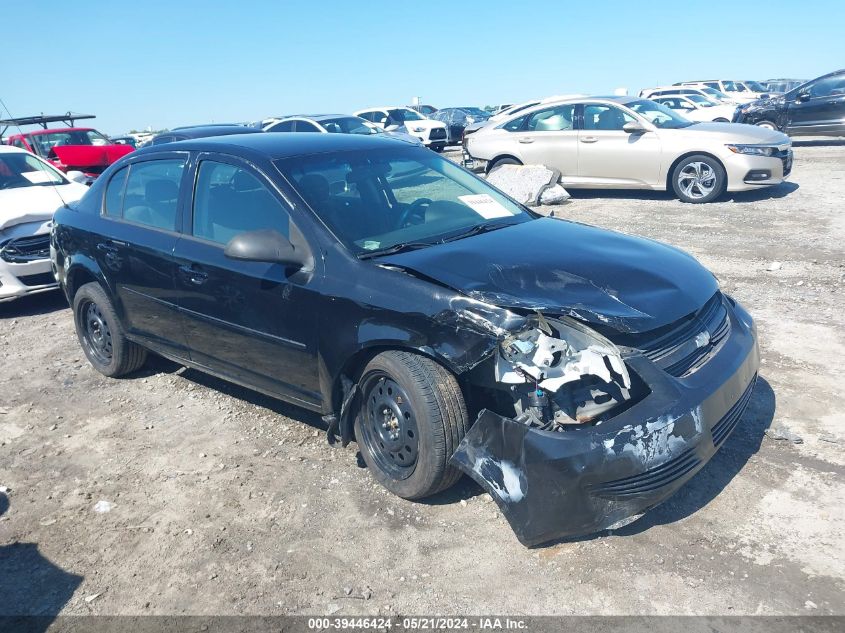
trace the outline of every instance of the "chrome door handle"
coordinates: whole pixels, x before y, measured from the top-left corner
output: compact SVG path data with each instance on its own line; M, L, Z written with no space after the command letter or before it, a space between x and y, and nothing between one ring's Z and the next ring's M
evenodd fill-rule
M590 136L586 137L581 137L579 140L583 143L594 143L598 141L598 138L593 136Z
M532 138L520 138L518 142L524 144L529 144L534 142L534 139Z

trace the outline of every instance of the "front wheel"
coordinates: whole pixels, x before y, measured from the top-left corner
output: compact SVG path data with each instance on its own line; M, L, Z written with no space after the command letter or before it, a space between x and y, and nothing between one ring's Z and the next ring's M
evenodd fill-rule
M110 377L115 377L130 373L140 368L146 360L146 350L126 338L123 329L111 303L101 286L94 281L80 287L73 299L74 324L82 348L91 365L99 372Z
M460 478L460 472L447 463L468 429L468 417L465 403L455 377L444 368L426 357L403 351L391 350L379 354L368 363L360 378L361 404L355 423L355 435L363 458L376 480L394 494L407 499L422 499L452 486Z
M727 179L725 170L717 160L709 156L703 155L693 155L680 161L673 171L671 178L672 186L675 193L681 201L689 203L706 203L714 201L727 189Z
M766 129L774 131L778 131L778 127L771 121L764 120L756 123L757 126Z

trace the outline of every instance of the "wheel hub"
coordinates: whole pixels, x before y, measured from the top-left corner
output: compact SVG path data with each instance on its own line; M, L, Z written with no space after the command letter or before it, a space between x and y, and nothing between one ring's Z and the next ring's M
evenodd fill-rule
M374 375L365 381L363 391L366 398L364 409L362 413L364 417L362 426L363 440L381 469L397 479L405 478L413 472L417 460L419 447L416 417L410 406L408 397L403 387L387 375Z
M678 184L684 194L691 198L698 199L703 198L712 193L716 186L716 173L707 163L701 162L693 162L686 165L680 172L678 178Z

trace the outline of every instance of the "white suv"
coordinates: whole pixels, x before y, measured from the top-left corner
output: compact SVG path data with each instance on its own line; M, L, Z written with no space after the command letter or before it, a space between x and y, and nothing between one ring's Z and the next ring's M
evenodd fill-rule
M643 89L639 93L640 98L652 99L658 96L695 95L699 95L711 101L724 104L733 105L739 105L738 101L722 92L716 89L704 86L667 86Z
M722 80L707 80L705 81L698 81L680 82L673 85L683 86L708 87L722 92L740 103L747 103L768 96L768 92L764 86L758 82L754 81Z
M410 108L402 106L387 106L364 109L354 112L355 115L364 119L387 131L398 130L404 126L406 133L418 138L425 146L439 152L445 148L447 140L447 131L444 123L430 119Z

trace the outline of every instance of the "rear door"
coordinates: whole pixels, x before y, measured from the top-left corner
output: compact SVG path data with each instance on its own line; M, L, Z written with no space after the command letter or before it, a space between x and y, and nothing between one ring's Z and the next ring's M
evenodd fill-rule
M561 173L564 185L568 179L577 175L578 161L578 132L576 128L576 104L563 104L539 110L528 115L518 131L512 132L517 144L515 151L524 164L540 164L555 168Z
M810 135L814 134L829 135L836 135L845 133L845 73L817 80L801 91L801 99L798 94L791 98L787 106L787 133Z
M582 128L578 134L578 184L585 186L592 184L599 186L618 188L652 186L659 184L661 156L661 145L657 133L652 131L630 134L623 130L623 124L637 120L634 116L614 105L602 103L587 103L583 105Z
M109 285L117 296L127 332L146 346L166 354L186 357L185 342L176 305L174 282L176 267L173 250L180 238L180 207L185 204L186 195L183 185L188 157L186 152L159 153L149 159L135 161L113 174L106 188L103 210L104 227L94 238L92 249Z
M224 247L232 237L247 230L274 229L289 237L299 229L292 223L289 206L272 184L257 168L237 158L212 154L200 154L194 176L194 192L186 234L176 249L177 268L176 285L192 361L232 380L313 408L320 404L316 357L316 314L312 275L277 264L235 260L224 256Z

